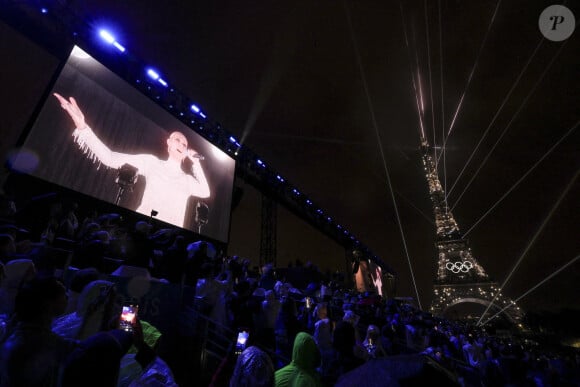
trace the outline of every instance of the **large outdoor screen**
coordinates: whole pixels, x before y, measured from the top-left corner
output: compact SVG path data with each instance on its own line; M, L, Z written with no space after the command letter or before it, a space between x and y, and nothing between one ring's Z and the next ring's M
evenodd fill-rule
M74 47L29 132L19 154L13 162L14 168L39 178L179 227L185 228L219 241L227 242L228 236L235 161L224 152L206 140L78 47Z
M361 260L357 271L354 275L354 279L356 288L359 292L374 292L382 297L387 297L387 283L384 277L383 272L380 266L373 262Z

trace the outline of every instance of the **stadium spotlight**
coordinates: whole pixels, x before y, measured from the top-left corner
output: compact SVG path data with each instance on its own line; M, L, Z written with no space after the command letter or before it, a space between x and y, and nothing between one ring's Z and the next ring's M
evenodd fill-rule
M192 111L200 116L205 119L206 117L206 115L201 111L199 107L194 104L193 103L190 107L190 108Z
M100 29L102 30L99 30L99 35L103 40L109 44L113 45L116 49L123 53L127 49L118 42L116 40L114 36L108 31L104 29Z
M106 30L102 29L99 32L100 37L107 42L107 43L112 44L115 42L115 39L113 35Z
M126 50L125 47L121 45L121 44L116 41L114 41L113 44L113 46L119 50L119 51L123 53Z
M230 142L235 145L239 148L241 147L241 145L237 140L235 137L231 136L230 135L229 140Z
M154 80L158 80L159 79L159 75L156 71L152 69L148 69L147 71L147 75L152 79Z

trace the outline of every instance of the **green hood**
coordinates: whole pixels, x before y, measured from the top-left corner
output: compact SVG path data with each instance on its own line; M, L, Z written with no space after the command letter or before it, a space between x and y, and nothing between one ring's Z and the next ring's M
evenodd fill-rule
M319 365L321 359L319 350L313 338L307 333L301 332L297 334L294 343L292 357L292 361L295 365L304 370L311 371L316 369Z

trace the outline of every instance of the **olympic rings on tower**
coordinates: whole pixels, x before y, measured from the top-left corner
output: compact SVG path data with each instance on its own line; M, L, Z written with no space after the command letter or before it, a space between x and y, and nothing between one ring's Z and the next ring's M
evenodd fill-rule
M446 264L446 268L454 273L457 273L462 272L467 273L473 266L472 262L468 261L464 261L462 262L447 262Z

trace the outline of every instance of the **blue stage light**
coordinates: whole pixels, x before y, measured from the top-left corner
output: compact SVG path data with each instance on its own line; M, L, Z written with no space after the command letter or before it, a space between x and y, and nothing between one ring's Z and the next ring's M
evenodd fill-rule
M158 82L165 87L169 86L168 85L166 81L161 78L158 78Z
M231 136L229 137L229 141L239 147L241 147L240 143L237 141L235 137Z
M192 104L190 107L193 112L198 113L200 112L200 110L196 105Z
M41 8L41 12L42 14L46 14L48 13L48 9L44 7Z
M297 189L293 189L293 193L297 195L300 195L300 193Z
M125 52L126 49L120 44L116 41L114 41L113 44L113 46L117 48L120 52Z
M199 114L202 118L206 118L206 116L203 112L199 112Z
M316 212L319 214L322 214L323 211L320 209L319 208Z
M337 225L337 226L338 229L342 229L342 226L341 225Z
M280 182L284 182L284 179L279 175L276 176L276 177Z
M102 30L99 30L99 35L103 40L109 44L111 44L121 52L125 52L125 47L120 44L111 33L104 29L100 29Z
M115 42L115 39L113 35L107 31L103 29L102 28L99 32L100 37L106 41L107 43L112 44Z
M259 159L256 160L257 164L263 167L264 167L266 166L264 162Z
M307 198L306 202L309 206L310 205L313 203L308 199Z
M332 221L332 218L331 217L327 217L327 221L330 222Z
M147 71L147 75L152 79L154 80L158 80L159 79L159 75L156 71L152 69L148 69Z

